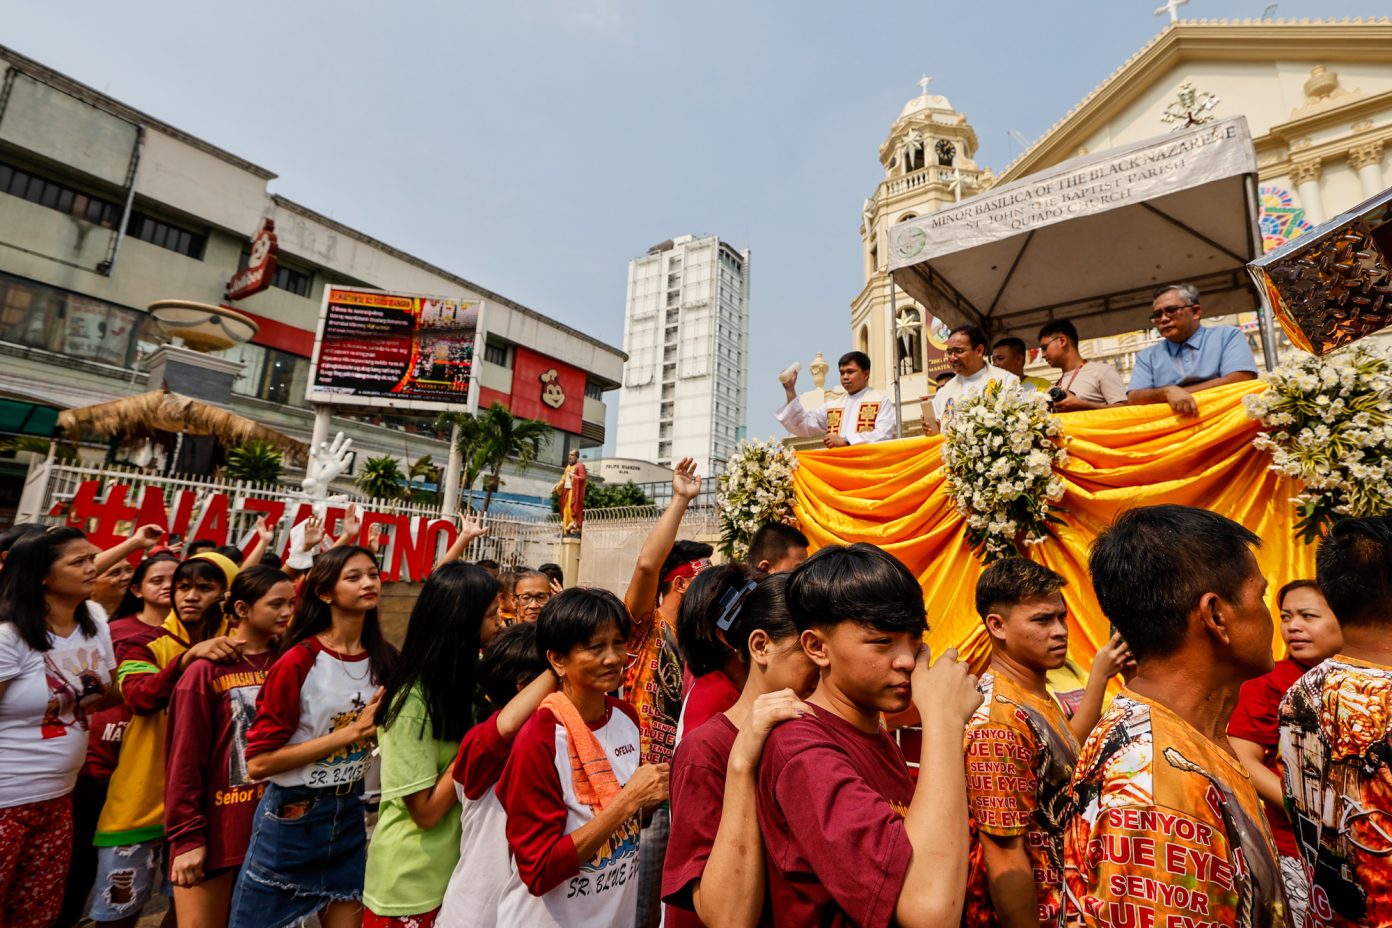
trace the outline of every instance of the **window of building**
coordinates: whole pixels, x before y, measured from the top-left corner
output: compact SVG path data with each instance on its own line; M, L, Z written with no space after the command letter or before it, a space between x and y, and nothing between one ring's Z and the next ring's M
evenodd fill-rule
M303 406L309 367L309 359L260 345L244 344L218 353L223 357L243 363L243 368L233 386L233 392L239 395L258 398L285 405Z
M603 389L601 385L593 381L587 381L585 388L585 396L590 399L599 400L603 400Z
M206 233L195 232L140 212L133 212L127 227L127 233L132 237L198 260L202 260L207 238Z
M141 343L161 340L147 314L16 277L0 274L0 341L43 350L83 360L125 368L132 367Z
M0 192L7 193L106 228L113 228L118 224L121 210L116 203L83 193L68 185L39 176L30 171L8 164L0 163Z
M486 340L484 358L486 362L503 367L510 367L509 359L510 355L507 345L491 340Z

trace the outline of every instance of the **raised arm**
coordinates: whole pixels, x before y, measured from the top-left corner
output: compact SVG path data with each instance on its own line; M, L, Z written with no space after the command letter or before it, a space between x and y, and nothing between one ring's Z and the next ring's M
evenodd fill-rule
M124 541L97 554L94 560L94 565L98 576L137 551L148 551L156 545L165 532L162 528L153 523L139 528Z
M789 688L761 695L756 701L747 724L737 737L728 761L719 826L701 877L692 887L692 904L701 921L710 928L754 928L759 922L766 888L763 849L756 809L757 778L760 757L768 732L780 722L806 714L810 711ZM709 892L703 891L704 886L713 887Z
M676 539L682 519L691 502L699 493L701 482L694 460L688 457L681 460L673 470L673 498L649 533L639 554L625 598L625 603L632 617L637 620L653 608L656 602L661 579L660 571Z
M1069 722L1069 726L1075 738L1081 743L1086 739L1101 717L1107 685L1112 677L1134 662L1124 640L1119 633L1113 633L1112 638L1099 651L1094 659L1081 702Z
M471 516L459 513L459 531L455 541L441 556L435 564L435 568L452 561L460 559L467 548L473 541L487 533L487 528Z
M950 648L932 665L926 645L920 651L912 680L913 700L922 717L922 749L918 781L903 825L913 852L895 912L896 920L903 928L941 928L959 923L964 902L969 842L965 773L962 752L964 726L982 700L974 679Z
M243 562L245 566L250 567L260 564L262 559L275 535L275 526L269 523L266 516L261 516L257 521L255 529L256 533L256 541L252 548L246 554Z

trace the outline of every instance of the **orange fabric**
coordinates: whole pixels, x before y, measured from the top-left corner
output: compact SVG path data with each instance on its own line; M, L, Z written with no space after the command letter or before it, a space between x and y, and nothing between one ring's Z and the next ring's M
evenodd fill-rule
M570 699L560 692L553 692L543 699L540 706L550 711L566 730L568 751L576 797L598 813L622 790L603 748Z
M1060 415L1071 458L1059 471L1065 482L1063 525L1053 525L1056 535L1029 555L1067 578L1064 594L1070 613L1070 653L1086 666L1109 637L1109 624L1096 605L1087 572L1088 545L1123 509L1165 503L1203 506L1251 528L1264 542L1256 556L1273 592L1289 580L1314 576L1314 548L1294 539L1292 529L1297 517L1290 499L1299 492L1299 483L1268 471L1269 455L1251 446L1259 425L1245 414L1241 398L1266 386L1250 381L1198 393L1199 417L1182 420L1165 405L1122 407ZM799 453L800 465L794 473L795 512L814 549L830 544L874 543L893 553L912 570L923 587L930 625L928 639L935 652L952 645L979 673L989 657L989 644L972 602L981 564L966 542L964 521L945 492L939 435Z

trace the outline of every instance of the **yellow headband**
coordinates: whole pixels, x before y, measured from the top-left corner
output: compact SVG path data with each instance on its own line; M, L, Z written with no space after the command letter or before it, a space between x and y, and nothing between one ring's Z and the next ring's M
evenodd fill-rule
M189 560L201 559L211 562L222 571L226 579L226 583L229 588L239 572L238 566L229 558L217 552L208 551L192 556Z

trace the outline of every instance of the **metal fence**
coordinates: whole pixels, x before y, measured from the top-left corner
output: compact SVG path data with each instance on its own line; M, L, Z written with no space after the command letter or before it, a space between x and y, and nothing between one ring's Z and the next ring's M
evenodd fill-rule
M227 541L245 548L251 541L260 512L244 505L248 499L286 499L288 518L282 518L270 550L284 550L298 502L307 503L296 486L149 474L127 467L63 463L36 457L31 465L19 510L19 519L57 524L69 520L72 504L84 482L100 483L103 503L113 500L112 492L123 493L125 504L135 513L154 504L146 495L151 488L160 492L164 509L157 521L172 524L177 506L188 507L183 521L194 535L214 495L227 496ZM656 505L587 510L581 539L578 583L609 589L623 595L644 539L662 511ZM504 567L534 567L547 562L563 563L560 516L538 507L537 514L474 515L487 529L487 534L471 543L463 555L468 560L493 559ZM432 521L442 518L440 507L396 500L370 499L344 494L363 511L387 516ZM680 536L714 542L719 533L716 510L699 499L683 520ZM378 528L386 537L386 549L390 552L400 526L389 522ZM122 532L132 531L140 520L137 515L120 528ZM446 541L441 537L434 555L439 556Z

